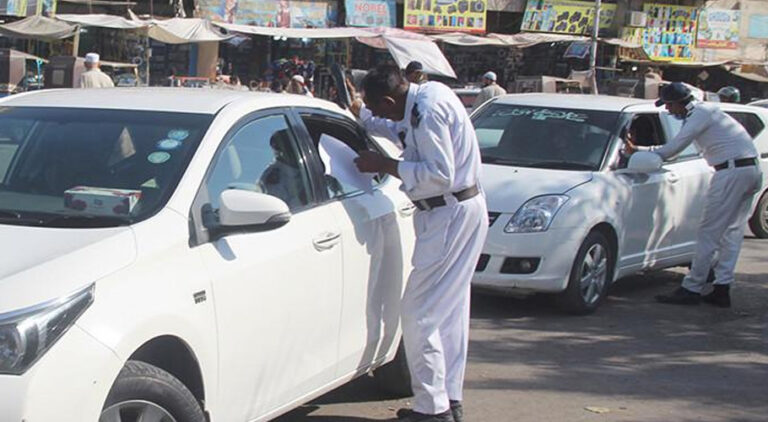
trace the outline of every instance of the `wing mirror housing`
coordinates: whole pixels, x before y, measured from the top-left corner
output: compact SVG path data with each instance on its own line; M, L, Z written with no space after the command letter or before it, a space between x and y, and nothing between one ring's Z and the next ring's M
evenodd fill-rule
M222 192L220 196L220 206L218 212L218 224L206 224L210 230L214 232L214 237L218 238L224 235L235 232L250 232L270 230L284 225L290 221L291 213L287 204L279 198L258 192L238 189L229 189Z
M656 153L645 151L635 151L630 157L626 168L618 170L619 173L653 173L661 171L663 163L662 158Z

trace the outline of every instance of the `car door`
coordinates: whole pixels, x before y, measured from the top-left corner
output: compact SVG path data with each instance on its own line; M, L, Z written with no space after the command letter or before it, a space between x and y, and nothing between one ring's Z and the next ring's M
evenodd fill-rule
M673 215L675 226L672 247L670 254L671 259L678 261L685 261L690 259L695 250L695 244L699 226L703 213L706 194L713 173L712 169L701 156L695 144L691 143L688 147L675 157L664 164L664 168L667 172L667 180L671 183L669 195L665 200ZM673 139L677 134L682 126L682 121L673 117L664 110L660 115L665 134L666 141Z
M331 163L326 163L333 151L319 146L321 136L326 135L337 139L354 150L377 149L358 125L351 119L343 115L315 110L300 110L298 114L320 159L316 161L326 187L327 201L338 204L336 219L341 227L343 249L344 283L339 346L339 377L363 371L386 354L396 340L399 321L399 305L410 260L410 248L403 248L404 239L412 239L412 204L402 207L406 200L398 188L399 182L393 178L382 174L377 176L368 189L360 188L329 169Z
M666 170L645 174L633 173L617 175L628 191L628 203L623 205L622 215L624 223L622 227L623 232L621 249L622 253L619 263L619 267L634 267L638 269L651 267L667 257L673 241L675 206L668 201L678 189L673 176ZM627 129L639 131L634 142L641 146L661 145L664 140L657 112L649 112L632 115Z
M199 208L200 219L215 219L220 193L226 189L249 189L279 197L289 205L292 215L288 224L268 230L256 229L209 240L196 248L212 279L213 299L216 307L219 353L219 370L218 401L225 414L221 420L250 420L299 399L333 381L336 370L342 291L342 259L338 218L331 206L318 204L316 183L306 165L306 155L285 113L276 111L245 118L227 134L210 167L195 206Z

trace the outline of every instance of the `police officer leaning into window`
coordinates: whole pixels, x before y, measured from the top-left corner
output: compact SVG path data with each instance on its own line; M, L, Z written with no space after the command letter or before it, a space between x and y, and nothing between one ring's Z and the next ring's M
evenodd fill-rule
M665 160L678 154L694 141L708 164L715 169L707 192L703 214L698 233L695 254L689 274L684 279L681 286L669 294L656 296L657 301L670 304L697 305L701 300L720 307L730 307L730 285L734 279L734 272L743 239L744 228L754 195L761 189L762 177L757 158L757 151L749 134L737 121L722 111L716 104L695 101L691 92L683 83L673 83L662 88L657 106L665 105L667 110L675 117L684 121L681 130L668 144L662 146L640 147L630 145L630 149L652 151ZM715 269L714 291L702 297L701 294L711 268Z

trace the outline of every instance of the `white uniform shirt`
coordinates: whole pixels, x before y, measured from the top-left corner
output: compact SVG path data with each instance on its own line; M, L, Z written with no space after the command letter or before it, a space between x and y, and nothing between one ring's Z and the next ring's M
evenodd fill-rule
M709 165L713 166L734 159L757 157L757 151L749 134L742 125L714 104L696 102L684 122L680 131L675 138L663 146L651 147L651 150L666 160L680 153L694 141Z
M110 77L97 68L93 68L82 73L80 80L80 88L109 88L114 87L114 83Z
M474 129L465 108L457 96L446 86L437 82L429 82L419 85L410 83L406 101L404 119L398 123L383 119L373 118L369 111L360 115L367 129L373 133L393 140L399 139L404 143L403 159L397 167L402 183L402 189L412 201L457 192L478 184L481 166L480 152Z

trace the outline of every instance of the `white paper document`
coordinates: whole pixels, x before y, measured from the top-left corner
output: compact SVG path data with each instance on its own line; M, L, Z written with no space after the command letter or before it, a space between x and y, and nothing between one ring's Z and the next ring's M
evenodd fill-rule
M319 152L322 160L325 166L325 173L337 179L342 184L353 186L364 191L370 191L373 185L373 177L376 175L369 173L361 173L354 162L358 155L354 150L339 140L326 134L320 136L319 147Z

